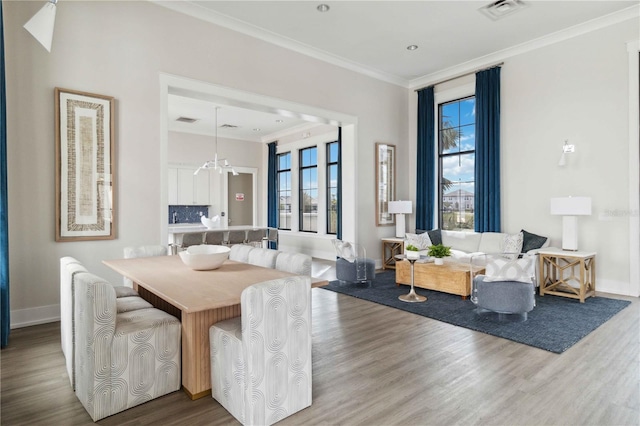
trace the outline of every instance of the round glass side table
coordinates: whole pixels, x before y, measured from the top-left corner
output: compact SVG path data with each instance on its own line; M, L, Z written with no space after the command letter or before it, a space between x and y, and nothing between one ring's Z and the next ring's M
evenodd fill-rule
M421 263L425 261L427 257L425 256L421 256L418 258L409 258L404 254L400 255L397 255L394 257L398 260L406 260L410 262L411 266L410 268L411 272L411 288L409 294L399 296L399 300L407 302L423 302L427 300L427 297L419 295L415 292L414 285L414 264L417 262Z

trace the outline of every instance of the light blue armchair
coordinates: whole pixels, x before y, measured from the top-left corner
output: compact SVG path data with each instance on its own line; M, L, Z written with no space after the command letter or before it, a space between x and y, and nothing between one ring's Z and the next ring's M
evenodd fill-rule
M485 254L473 256L471 260L472 271L479 267L485 269L484 273L474 277L472 281L471 300L477 307L477 313L496 312L500 320L506 320L527 321L528 313L535 308L535 265L536 255L525 255L519 259L518 254L503 254Z

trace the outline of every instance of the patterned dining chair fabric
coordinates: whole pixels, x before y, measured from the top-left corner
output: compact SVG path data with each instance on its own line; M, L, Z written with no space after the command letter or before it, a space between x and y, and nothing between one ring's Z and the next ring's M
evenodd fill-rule
M296 274L310 276L312 267L312 258L308 255L300 253L279 252L276 262L275 268L279 270Z
M270 425L311 405L312 401L311 293L311 282L309 276L294 276L256 284L244 290L241 296L241 317L216 323L210 328L211 370L212 396L243 425Z
M73 287L73 282L76 274L82 272L87 272L86 268L76 259L72 257L67 256L60 259L60 328L62 352L65 358L65 363L71 386L75 390L74 365L74 317L73 312L74 308Z
M273 269L276 267L276 260L280 252L264 248L257 248L257 247L249 252L248 259L248 263L253 265L260 266Z
M181 325L176 318L156 308L150 308L118 313L114 287L101 278L89 273L80 273L76 275L74 288L76 329L75 361L76 381L76 394L94 422L179 389L181 374L180 354L181 346Z
M238 262L248 263L249 259L249 255L254 249L254 247L245 245L234 245L230 247L229 259Z

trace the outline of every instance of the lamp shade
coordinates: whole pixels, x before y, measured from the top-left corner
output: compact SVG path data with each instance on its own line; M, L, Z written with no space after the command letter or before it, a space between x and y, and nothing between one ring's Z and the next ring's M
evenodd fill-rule
M388 212L391 214L412 214L412 205L411 201L390 201L388 204Z
M584 215L591 215L592 211L591 204L591 197L559 197L557 198L551 198L550 207L550 214L555 215L571 216Z
M56 0L47 2L24 26L27 31L50 52L51 50L54 28L56 12Z

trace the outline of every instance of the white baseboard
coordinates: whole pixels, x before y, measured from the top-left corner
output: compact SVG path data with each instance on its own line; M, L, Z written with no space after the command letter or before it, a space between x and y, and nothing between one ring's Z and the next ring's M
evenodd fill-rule
M327 251L319 249L309 248L300 249L300 247L293 246L289 246L285 245L280 242L278 245L278 250L281 251L295 253L301 253L306 254L315 258L327 260L336 260L335 250Z
M19 328L53 322L60 321L60 305L50 305L45 306L16 310L11 311L11 329Z
M640 295L634 293L629 282L621 281L617 280L603 279L596 279L596 291L601 292L608 293L614 295L621 295L628 296L637 297Z

